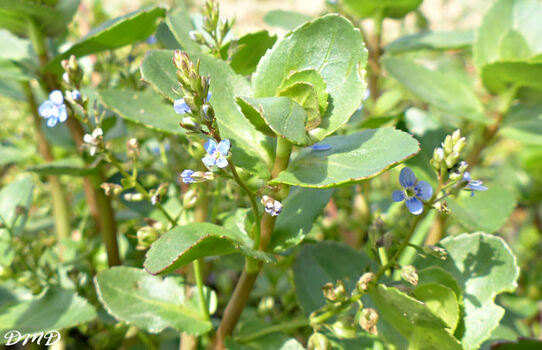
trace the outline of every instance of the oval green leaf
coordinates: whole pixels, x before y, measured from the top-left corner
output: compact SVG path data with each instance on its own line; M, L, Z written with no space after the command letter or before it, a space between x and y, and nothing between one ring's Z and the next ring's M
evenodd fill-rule
M252 81L254 97L273 97L279 94L279 89L284 79L290 76L292 72L306 70L314 70L322 76L326 84L329 95L329 106L322 119L322 123L310 132L318 141L332 133L349 120L352 115L360 105L366 88L364 78L367 61L367 54L360 31L355 29L349 21L342 17L335 15L328 15L305 24L278 41L274 46L261 60Z
M321 143L330 146L329 150L322 151L309 148L303 149L290 163L287 169L279 174L277 178L273 179L270 183L275 184L283 183L303 187L326 188L351 184L377 176L403 161L412 157L419 152L419 144L411 135L393 128L381 128L379 129L370 129L346 136L334 136L326 139Z
M206 321L195 303L191 302L185 294L185 286L179 283L173 278L162 279L148 274L144 270L131 267L114 267L97 274L94 281L99 299L109 313L117 319L128 323L152 333L158 333L167 328L172 328L190 334L197 335L206 333L212 329L211 321Z
M270 255L253 249L253 241L248 237L236 231L230 231L220 226L208 223L193 223L188 225L176 227L164 234L156 241L151 246L145 256L144 268L150 273L155 275L168 273L181 267L196 259L208 256L224 255L236 253L241 253L256 259L262 260L268 262L273 262L274 258Z

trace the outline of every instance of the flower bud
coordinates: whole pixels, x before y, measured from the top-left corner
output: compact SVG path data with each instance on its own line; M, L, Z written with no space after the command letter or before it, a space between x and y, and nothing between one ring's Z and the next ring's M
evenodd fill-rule
M356 329L353 322L352 317L344 315L337 320L332 326L334 332L338 337L351 339L356 337Z
M326 283L322 289L323 291L324 296L327 300L331 302L335 302L343 300L346 296L346 291L343 282L339 280L334 287L331 282Z
M122 188L120 185L112 183L102 183L100 186L104 191L107 196L114 195L116 196L122 192Z
M213 121L215 116L214 109L208 104L204 104L202 108L203 116L206 121L211 122Z
M138 230L136 234L137 240L137 244L136 249L141 250L145 250L149 248L152 243L158 239L159 235L158 231L154 227L150 226L144 226Z
M126 145L127 149L127 153L128 157L132 159L136 159L139 157L140 153L138 140L136 138L132 138L127 141Z
M189 35L192 40L200 44L205 44L205 41L206 43L204 36L198 31L194 30L189 32Z
M143 195L140 193L128 193L124 194L124 199L129 202L138 202L143 200Z
M455 152L453 152L446 157L445 161L446 165L449 169L453 167L458 161L460 156L459 153Z
M431 245L427 246L426 245L423 249L424 253L428 255L431 255L440 259L445 260L447 257L447 251L443 248Z
M81 81L83 76L83 72L79 65L77 60L75 56L71 55L69 59L61 61L61 64L64 69L65 73L63 75L63 80L69 85L78 86Z
M433 160L438 163L442 162L444 159L444 152L442 148L438 147L439 148L435 148L433 155Z
M183 207L185 210L193 208L197 201L197 191L194 189L190 189L184 194L182 199Z
M372 283L375 281L376 276L375 274L371 272L366 272L368 273L363 274L357 282L356 285L356 289L361 293L363 293L367 291Z
M462 137L455 143L453 148L453 152L461 153L465 147L466 145L466 139L463 137Z
M459 140L461 137L461 133L460 129L455 130L452 134L452 138L453 144L456 144Z
M418 284L418 275L416 270L414 266L410 265L407 265L402 267L401 273L401 277L409 283L415 286Z
M273 310L275 303L274 299L273 298L268 296L269 297L263 297L258 305L258 314L262 315L266 315L271 313Z
M315 331L310 337L307 344L308 350L327 350L331 348L330 345L328 338L324 335L320 333L316 332Z
M451 136L449 135L447 135L442 145L445 153L448 154L452 153L453 151L453 141Z
M378 322L379 316L376 310L372 308L366 308L362 310L361 309L361 314L359 320L359 324L361 328L368 332L372 334L377 334L377 328L376 326Z

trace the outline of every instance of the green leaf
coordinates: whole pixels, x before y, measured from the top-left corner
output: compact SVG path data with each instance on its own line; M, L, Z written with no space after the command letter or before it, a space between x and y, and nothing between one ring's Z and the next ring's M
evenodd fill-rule
M464 298L464 314L455 334L466 350L477 349L483 341L487 339L498 325L500 320L504 314L504 309L494 303L495 296L501 293L514 291L517 286L517 281L519 274L519 268L512 252L502 238L484 233L472 233L444 238L439 244L448 252L447 260L441 260L433 257L429 257L420 261L421 266L438 266L452 274L459 284L462 290Z
M157 25L158 19L164 16L165 10L159 7L148 7L111 20L106 22L90 31L87 35L73 45L66 51L54 58L46 67L47 70L61 73L62 69L60 63L63 59L67 59L72 55L79 57L108 50L112 50L146 39L155 32Z
M542 63L539 59L542 49L542 25L540 21L542 14L542 4L535 0L500 0L495 2L491 9L486 14L478 31L473 48L473 59L480 72L484 84L490 92L500 93L506 90L510 85L534 87L542 90Z
M432 282L426 283L420 284L412 291L412 295L418 300L424 303L429 310L436 316L440 318L444 322L452 334L458 323L460 314L459 305L456 295L452 289L438 283Z
M99 299L109 313L117 319L128 323L152 333L158 333L167 328L171 328L190 334L197 335L206 333L212 329L212 324L205 320L198 307L185 293L185 285L179 283L173 278L162 279L148 274L145 270L129 267L114 267L98 273L94 280Z
M181 45L183 49L189 53L197 53L201 52L201 46L189 37L189 32L196 29L192 19L188 13L180 9L177 9L172 11L168 11L166 19L166 23L177 42Z
M349 21L337 15L327 15L305 24L278 41L274 46L261 60L252 81L254 98L278 96L282 82L293 73L306 70L313 70L323 77L329 94L329 106L323 116L321 124L309 133L316 139L320 140L332 133L349 120L361 103L366 87L364 80L367 53L359 30L355 29Z
M58 175L81 176L86 176L91 174L95 174L98 172L98 168L94 166L86 166L82 159L78 157L74 158L68 158L57 160L50 162L30 167L26 170L42 175Z
M473 58L476 65L480 70L486 64L510 59L510 57L521 58L526 58L542 53L542 23L539 21L542 16L542 5L539 1L533 0L500 0L494 2L493 6L486 14L478 31L473 48Z
M503 126L499 129L499 133L507 137L521 142L524 144L542 146L542 105L527 106L523 105L517 105L512 108L506 116L503 122Z
M327 109L329 103L328 100L329 95L327 91L326 83L323 78L316 70L312 69L307 69L303 70L290 72L292 73L284 79L279 87L279 93L283 96L289 96L288 94L284 94L281 92L299 83L308 83L315 91L317 97L319 109L321 114L324 114ZM304 105L303 102L299 104Z
M158 95L151 91L119 90L115 89L99 90L98 95L103 104L109 109L115 112L122 118L151 129L170 134L185 134L184 130L179 124L182 117L175 112L171 103L167 103Z
M10 228L11 233L18 234L25 224L26 216L32 202L34 185L31 179L27 177L24 177L5 186L0 191L0 222L4 228L0 228L0 232L6 230L6 228ZM18 208L23 210L22 215L18 209Z
M26 71L26 69L18 64L11 60L1 59L0 57L0 78L19 82L24 81L29 81L34 77L30 73Z
M279 95L291 99L295 103L301 106L306 116L303 128L308 131L317 127L321 122L321 114L318 102L318 97L314 88L311 84L304 82L299 82L280 91Z
M383 64L389 74L422 100L431 104L445 112L455 116L486 124L489 122L484 115L484 110L482 105L473 92L471 88L466 85L461 81L447 74L437 71L433 71L404 58L390 57L383 59Z
M527 87L536 89L540 92L542 89L542 63L528 62L510 62L502 61L484 65L481 70L481 76L485 85L489 91L497 94L503 92L504 92L512 86L523 87Z
M403 161L414 156L419 150L418 142L407 133L391 128L381 128L379 129L370 129L346 136L335 136L325 139L322 143L332 147L328 150L322 151L305 148L291 161L287 169L282 172L269 183L274 184L283 183L303 187L325 188L351 184L377 176Z
M439 317L435 316L425 304L401 292L395 288L389 287L380 284L375 288L371 289L369 294L376 305L379 314L408 340L412 349L431 349L436 348L444 350L458 350L462 349L460 343L451 335L446 330L446 325Z
M263 57L267 50L273 46L277 39L276 35L271 36L266 30L247 34L239 39L236 44L236 50L231 59L230 65L237 74L250 75L255 71L259 61Z
M227 230L223 227L207 223L194 223L176 227L164 234L156 241L152 244L145 257L144 267L150 274L163 274L168 273L196 259L208 256L224 255L236 253L241 253L254 258L268 262L273 262L274 258L270 255L252 249L254 243L249 237L241 234L240 232Z
M216 118L222 138L229 138L232 142L232 155L234 163L256 174L262 178L267 178L271 167L270 140L266 138L247 122L235 102L235 96L243 96L250 95L250 89L246 80L242 76L236 75L226 62L204 55L191 54L192 60L201 59L200 74L210 74L212 97L210 102L215 110ZM176 79L176 70L172 60L174 51L158 50L148 52L141 68L143 79L150 83L156 91L173 101L179 97L174 90L179 88L179 84Z
M283 209L277 219L273 233L271 237L270 250L276 252L281 252L293 246L300 244L310 231L314 223L328 202L333 192L331 189L292 188L286 200L282 201Z
M438 266L430 266L426 268L418 271L418 276L420 285L428 283L437 283L446 287L452 290L456 295L458 301L462 300L462 293L458 283L452 275L448 272Z
M298 12L281 10L271 10L264 16L264 20L268 25L281 28L287 30L292 30L308 21L312 20L312 17Z
M369 268L374 268L373 262L364 253L357 251L350 247L340 243L330 241L326 241L315 244L304 245L296 258L293 266L295 287L298 301L305 314L309 314L322 306L326 304L322 291L322 287L329 282L335 283L339 280L342 280L348 292L352 290L360 276Z
M19 35L28 36L28 21L31 19L35 21L41 31L48 36L56 36L66 31L68 23L70 22L79 5L80 0L59 0L55 7L43 5L31 0L19 0L15 1L9 0L0 0L0 26L9 30Z
M344 3L346 10L359 17L364 18L379 16L395 18L402 18L409 12L415 10L422 2L422 0L365 0L361 1L357 0L344 0Z
M53 330L59 331L63 329L72 327L89 322L96 318L96 312L93 306L84 299L72 291L56 288L51 288L40 296L13 304L9 304L0 311L0 343L4 343L8 340L3 336L9 331L16 330L23 334L31 334Z
M290 142L297 145L305 145L309 143L309 139L305 129L305 123L307 118L307 114L301 106L288 97L278 97L258 98L240 97L235 99L247 118L256 126L258 130L261 130L262 119L269 129L278 136L284 138ZM254 122L259 117L261 120Z
M505 224L517 204L512 192L502 187L489 185L488 191L478 192L472 197L465 193L461 196L457 198L447 200L447 203L453 213L453 217L457 218L463 225L472 230L478 230L494 233Z
M471 47L474 41L474 32L471 30L458 30L456 31L430 31L402 36L385 46L384 51L390 54L397 54L411 51L422 50L450 50L465 49Z
M23 162L29 159L35 153L35 149L31 148L16 147L9 145L0 145L0 165L6 165L12 163L18 163Z
M542 348L542 341L536 339L520 338L516 342L508 341L499 341L491 344L491 349L494 350L531 350L539 348Z

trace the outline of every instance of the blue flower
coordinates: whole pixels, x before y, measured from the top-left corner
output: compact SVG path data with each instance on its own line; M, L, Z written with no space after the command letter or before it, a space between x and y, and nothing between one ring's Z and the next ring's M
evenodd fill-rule
M196 181L196 180L192 178L194 171L189 169L185 169L180 175L183 182L183 183L188 184L195 183Z
M282 204L278 201L266 195L265 194L262 198L261 202L264 206L265 211L270 215L273 216L277 216L281 213L282 209Z
M183 97L182 99L175 100L174 103L174 109L177 114L185 114L191 112L191 110L189 106L186 103Z
M151 45L156 43L157 41L156 37L153 35L152 35L146 39L146 41L148 44L152 44Z
M397 190L392 193L392 199L396 202L406 201L406 205L408 209L412 214L417 215L422 214L424 207L422 200L426 200L430 199L433 193L433 190L429 183L425 181L418 181L415 175L411 169L406 167L401 170L399 181L404 190Z
M465 187L464 186L464 190L471 191L471 196L474 196L474 191L485 191L489 189L481 184L483 184L483 182L479 180L473 180L471 177L469 172L465 172L463 175L462 181L467 183Z
M48 127L53 127L59 122L65 122L67 119L67 111L66 107L64 103L64 99L61 91L57 90L53 90L49 95L49 99L42 103L39 107L38 112L41 117L47 119L47 123L46 123Z
M230 141L227 139L220 141L217 145L216 140L210 139L205 143L204 147L207 152L206 156L202 158L202 162L209 168L216 166L220 168L225 168L228 164L227 157L229 153L230 145Z
M331 145L327 144L316 144L309 147L314 151L326 151L331 149L332 147Z

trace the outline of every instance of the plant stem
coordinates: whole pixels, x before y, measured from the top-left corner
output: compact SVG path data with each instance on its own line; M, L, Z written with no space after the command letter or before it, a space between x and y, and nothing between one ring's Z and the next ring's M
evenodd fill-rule
M99 186L104 180L103 169L98 165L98 175L83 177L83 183L84 189L90 211L97 228L101 231L107 251L109 266L120 265L121 263L118 247L116 232L117 227L114 214L110 200L103 192ZM28 28L29 36L42 68L49 63L49 56L46 38L34 20L30 19L28 23ZM73 118L68 118L67 123L77 147L80 149L83 141L84 130L79 122ZM59 88L59 84L57 79L54 75L47 73L43 73L40 78L49 92Z
M369 88L372 100L376 101L380 95L379 87L378 85L381 72L380 58L382 54L382 35L383 23L384 17L382 11L378 11L373 18L374 28L374 32L372 38L367 42L369 50L369 64L371 68L369 75Z
M221 322L216 334L215 345L215 349L225 349L224 341L227 336L231 335L239 319L251 293L258 275L262 268L262 263L254 264L247 258L244 270L227 305ZM276 156L271 174L271 178L275 178L279 173L287 167L292 149L292 145L287 141L279 137L277 141ZM262 215L260 223L260 240L258 246L259 251L267 251L276 220L276 216L271 216L267 212ZM286 198L288 191L288 187L280 185L277 191L276 199L279 200Z
M518 90L518 86L513 86L500 96L500 102L496 112L496 116L493 124L486 126L483 132L481 140L476 143L466 159L467 164L472 167L478 164L481 159L481 154L494 138L499 130L501 124L504 118L510 109L513 101L516 96Z
M70 231L70 221L69 208L65 193L58 176L47 176L52 198L52 206L55 225L55 230L59 241L69 237ZM38 143L38 151L44 160L48 162L54 161L54 158L51 147L44 134L41 127L41 119L37 112L38 108L33 92L29 83L24 81L22 85L30 110L32 116Z
M264 336L272 333L284 331L291 330L304 327L309 326L309 320L305 318L299 319L290 321L277 324L264 328L254 332L248 336L241 338L237 339L237 342L242 343L247 343Z

